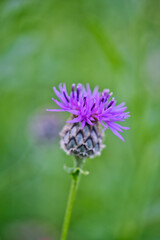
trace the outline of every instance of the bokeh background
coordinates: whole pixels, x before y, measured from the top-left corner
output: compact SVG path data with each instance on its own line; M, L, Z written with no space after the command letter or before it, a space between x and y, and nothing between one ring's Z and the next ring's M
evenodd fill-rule
M130 126L130 130L123 133L125 144L108 130L106 134L105 142L107 146L103 151L101 156L87 161L85 169L90 171L90 176L82 176L72 217L69 235L69 240L114 240L133 239L160 240L160 106L160 0L61 0L47 0L43 1L33 0L0 0L0 130L0 240L59 240L70 184L71 178L63 169L64 164L72 166L72 157L66 155L59 147L59 138L58 133L69 114L44 112L46 108L54 108L55 106L51 99L54 95L52 88L65 81L69 89L72 83L90 83L92 90L95 85L99 85L100 89L107 88L111 89L119 103L125 100L132 117L126 122L125 126Z

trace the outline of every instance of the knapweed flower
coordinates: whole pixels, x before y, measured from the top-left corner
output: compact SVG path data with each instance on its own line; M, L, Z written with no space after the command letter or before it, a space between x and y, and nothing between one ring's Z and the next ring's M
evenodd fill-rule
M125 112L127 108L124 103L116 105L117 101L113 98L111 98L112 94L108 89L104 89L103 92L99 92L96 86L92 92L88 83L85 88L82 84L75 85L73 83L70 94L68 94L65 84L59 84L59 92L54 86L53 89L54 91L59 100L59 101L54 98L51 99L61 108L59 109L47 109L47 111L58 112L67 112L71 113L71 117L67 122L61 133L61 145L64 150L68 153L82 158L91 157L100 154L101 149L105 146L102 144L103 132L104 130L109 129L117 136L124 141L123 137L121 136L119 132L123 132L123 130L127 130L130 128L119 125L117 122L125 121L129 116L129 112ZM100 129L100 124L103 128L103 130Z

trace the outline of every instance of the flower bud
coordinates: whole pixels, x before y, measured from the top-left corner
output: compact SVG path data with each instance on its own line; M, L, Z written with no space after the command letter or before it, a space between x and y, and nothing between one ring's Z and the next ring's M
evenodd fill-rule
M94 125L85 124L85 128L81 129L81 124L79 123L66 123L60 134L61 138L61 148L68 154L74 155L75 157L84 158L92 158L96 156L96 155L100 155L101 151L104 147L103 143L102 145L102 140L104 135L100 129L99 128L98 122L95 122Z

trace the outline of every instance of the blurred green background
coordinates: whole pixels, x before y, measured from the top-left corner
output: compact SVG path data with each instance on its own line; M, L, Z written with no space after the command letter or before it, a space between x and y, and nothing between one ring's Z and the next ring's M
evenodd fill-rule
M71 177L64 172L63 165L72 166L72 157L66 155L59 147L59 139L57 131L61 128L69 114L58 113L51 120L53 113L44 112L46 108L54 108L55 104L50 100L54 96L52 88L65 81L69 89L72 83L90 83L92 90L95 85L99 85L100 89L109 88L114 94L119 103L125 101L132 116L124 125L130 126L130 130L123 133L126 143L122 142L108 130L106 134L105 142L107 146L103 151L101 156L87 161L85 169L90 171L90 176L82 176L72 217L69 235L69 240L112 240L133 239L160 240L160 106L160 0L150 0L65 0L61 1L55 0L0 0L0 103L1 107L0 128L0 240L59 240L70 185ZM55 127L56 131L51 134L50 130Z

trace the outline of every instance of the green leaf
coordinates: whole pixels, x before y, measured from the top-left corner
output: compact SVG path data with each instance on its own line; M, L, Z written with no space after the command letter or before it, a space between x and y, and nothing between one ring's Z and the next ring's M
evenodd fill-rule
M80 173L84 175L88 175L90 173L88 171L84 171L82 168L78 167L67 167L65 164L64 166L64 170L69 174L74 175L78 175Z

